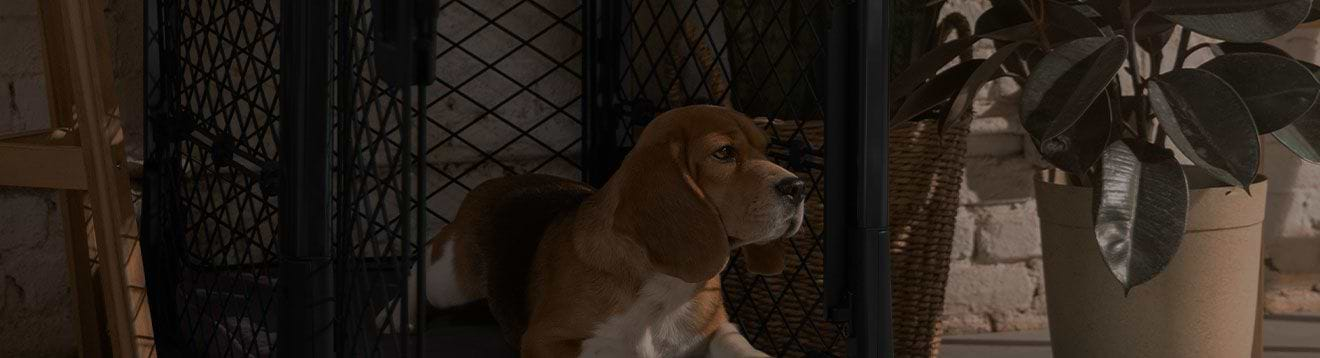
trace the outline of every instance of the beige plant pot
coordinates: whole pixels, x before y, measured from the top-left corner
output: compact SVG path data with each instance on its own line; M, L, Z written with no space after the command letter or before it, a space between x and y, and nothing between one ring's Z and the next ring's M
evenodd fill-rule
M1036 185L1044 263L1050 333L1054 357L1086 358L1090 357L1239 358L1259 356L1260 293L1262 257L1261 228L1265 210L1266 182L1264 178L1249 187L1253 197L1240 188L1214 187L1206 177L1194 175L1189 171L1190 194L1186 236L1169 266L1151 281L1132 289L1128 297L1103 260L1094 236L1090 188L1038 181Z

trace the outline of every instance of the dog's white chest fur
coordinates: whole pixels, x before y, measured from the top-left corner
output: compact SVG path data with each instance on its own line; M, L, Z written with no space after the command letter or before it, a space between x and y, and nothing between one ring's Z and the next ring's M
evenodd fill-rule
M666 275L656 275L644 284L636 301L622 313L611 317L595 328L593 336L582 343L581 357L678 357L705 356L708 340L700 331L701 320L696 319L692 300L700 284L690 284Z

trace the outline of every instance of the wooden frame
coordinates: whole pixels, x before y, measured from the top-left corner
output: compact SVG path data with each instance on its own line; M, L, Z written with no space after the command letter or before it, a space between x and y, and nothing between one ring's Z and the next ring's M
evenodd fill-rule
M66 244L79 352L81 356L146 357L156 356L139 249L137 219L132 208L129 175L123 145L124 137L115 94L105 20L100 9L104 8L103 0L28 0L38 2L43 36L43 56L52 130L31 131L0 135L0 172L10 173L0 177L0 186L16 186L59 190L59 203L67 231Z

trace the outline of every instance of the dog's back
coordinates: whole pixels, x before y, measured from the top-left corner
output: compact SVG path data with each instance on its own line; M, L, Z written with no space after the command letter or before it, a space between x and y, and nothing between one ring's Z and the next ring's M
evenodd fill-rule
M460 304L484 297L488 300L492 313L503 329L506 337L516 346L526 326L528 316L526 296L529 274L536 250L548 227L558 219L572 214L593 191L590 187L574 181L546 175L528 174L490 180L473 189L464 200L454 221L444 229L433 244L436 249L446 246L464 246L452 254L454 259L435 261L433 265L453 264L454 277L448 278L456 281L466 300ZM445 271L437 267L427 273Z
M536 251L546 229L559 218L572 213L593 191L589 186L566 179L538 174L527 174L489 180L474 188L463 200L455 217L428 245L429 251L425 258L426 297L430 307L441 309L460 306L487 297L493 315L499 322L507 338L516 346L526 326L528 316L526 298L529 273ZM402 310L397 300L378 312L377 325L388 331L394 331L403 326ZM416 297L415 276L409 276L407 297ZM404 300L408 305L408 312L417 312L416 301ZM409 323L407 330L417 329Z

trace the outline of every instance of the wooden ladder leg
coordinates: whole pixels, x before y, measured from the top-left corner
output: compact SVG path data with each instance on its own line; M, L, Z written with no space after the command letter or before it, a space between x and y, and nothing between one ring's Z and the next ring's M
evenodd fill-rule
M103 327L105 327L104 317L99 314L94 304L97 300L93 291L92 267L89 258L90 251L87 234L88 225L84 207L85 192L76 190L61 190L59 194L59 203L66 230L66 249L71 290L74 306L74 317L77 328L79 357L104 357L110 353L103 344L102 339Z
M108 345L114 357L152 356L154 346L142 275L136 220L131 202L127 165L123 148L124 135L118 116L118 102L114 93L105 20L100 10L104 5L101 0L41 0L40 4L51 90L52 116L58 117L62 124L76 127L87 175L87 197L94 231L88 235L96 240L99 279L105 311L105 330L108 334ZM73 204L74 199L66 198L66 204Z

